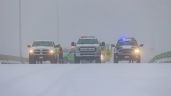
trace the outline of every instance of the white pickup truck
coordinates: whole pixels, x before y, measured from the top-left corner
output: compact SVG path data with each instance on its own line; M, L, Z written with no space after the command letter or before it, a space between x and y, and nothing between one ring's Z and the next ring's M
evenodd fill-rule
M35 64L39 62L40 63L42 63L44 61L50 61L52 63L57 63L57 52L56 50L58 46L56 45L55 44L53 41L34 41L32 45L28 45L29 60L29 64Z
M72 42L71 45L73 47L75 47L74 53L75 63L80 63L81 60L87 60L91 61L95 60L96 63L101 63L101 50L102 46L106 46L105 45L104 41L103 43L99 43L98 39L96 37L92 36L84 36L80 37L77 43Z

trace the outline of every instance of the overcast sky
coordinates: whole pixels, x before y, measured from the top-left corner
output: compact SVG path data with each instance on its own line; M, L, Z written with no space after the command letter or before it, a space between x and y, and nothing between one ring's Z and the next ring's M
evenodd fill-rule
M77 40L80 36L85 35L94 35L98 37L100 41L104 41L108 43L115 43L118 37L124 34L128 36L132 36L136 38L139 42L144 44L143 53L143 57L144 61L148 60L156 54L170 50L171 50L171 13L171 0L22 0L22 37L23 55L26 56L27 50L26 46L31 43L35 40L52 40L60 44L65 47L69 47L71 42ZM18 31L19 11L18 12L19 4L18 0L0 0L0 53L12 55L19 55Z

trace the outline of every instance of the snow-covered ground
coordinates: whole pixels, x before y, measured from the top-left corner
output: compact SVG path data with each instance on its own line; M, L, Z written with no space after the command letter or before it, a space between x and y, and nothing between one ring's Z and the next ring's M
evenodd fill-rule
M38 65L30 64L0 64L0 96L171 96L171 64L36 64Z
M18 61L10 61L0 60L0 64L20 64L20 62Z

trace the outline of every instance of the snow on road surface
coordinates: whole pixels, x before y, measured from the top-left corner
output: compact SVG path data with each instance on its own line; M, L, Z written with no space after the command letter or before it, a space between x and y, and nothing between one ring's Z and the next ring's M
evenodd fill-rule
M8 65L0 64L0 96L171 96L171 64L41 64L34 65L24 64L12 64Z

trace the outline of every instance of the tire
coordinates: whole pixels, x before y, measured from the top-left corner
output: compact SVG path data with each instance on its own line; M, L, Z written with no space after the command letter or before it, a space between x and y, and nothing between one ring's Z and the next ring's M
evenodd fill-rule
M38 61L40 62L38 63L43 64L43 60L42 59Z
M136 63L141 63L141 57L140 54L136 61Z
M116 63L118 63L118 59L116 54L114 54L114 58L113 62Z
M29 56L29 64L36 64L36 60L35 60L34 56Z
M137 63L141 63L141 59L139 59L135 62Z
M118 63L118 59L114 59L114 63Z
M50 60L51 65L52 64L55 64L56 63L54 59Z
M51 64L56 64L57 62L57 58L55 57L53 57L50 61Z
M76 64L80 63L80 58L75 56L75 62Z
M64 57L59 57L59 64L63 64L64 59L62 58Z
M129 63L134 63L134 61L135 60L131 59L130 58Z
M99 57L98 56L95 60L96 63L101 63L101 58Z

